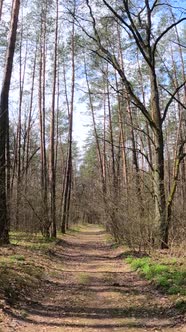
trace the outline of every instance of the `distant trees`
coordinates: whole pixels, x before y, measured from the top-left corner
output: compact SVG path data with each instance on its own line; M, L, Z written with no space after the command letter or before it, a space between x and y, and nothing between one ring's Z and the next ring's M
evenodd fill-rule
M79 219L91 222L103 222L118 241L126 241L128 245L142 249L156 245L166 249L171 242L184 237L186 185L186 167L185 163L186 141L185 104L186 99L185 76L185 14L182 8L174 8L170 1L164 4L159 1L117 1L112 3L106 0L78 2L71 0L64 2L56 0L35 1L21 4L21 15L17 26L19 2L14 0L13 3L10 39L6 45L6 30L9 23L7 16L3 14L6 2L0 1L0 18L3 23L1 30L2 44L7 47L7 58L2 46L0 61L5 70L1 95L0 144L0 243L8 242L8 228L20 230L41 231L44 237L56 237L57 229L65 233L69 223ZM82 110L78 99L87 106L87 112L90 116L90 133L83 154L82 161L78 160L77 146L73 138L74 115ZM11 106L10 118L8 120L8 98ZM17 30L17 44L14 43Z

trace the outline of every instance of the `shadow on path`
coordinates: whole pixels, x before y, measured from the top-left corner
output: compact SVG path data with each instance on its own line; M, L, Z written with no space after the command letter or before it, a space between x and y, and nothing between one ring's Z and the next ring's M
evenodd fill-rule
M141 280L137 274L131 271L122 259L123 256L120 248L113 249L111 245L106 243L106 233L97 227L89 226L86 231L78 232L72 235L67 235L64 240L59 241L58 245L49 253L52 265L56 258L61 262L63 271L57 270L54 265L52 274L47 275L42 288L41 293L38 297L21 304L21 308L26 314L22 317L9 311L7 312L24 324L19 328L18 332L27 331L54 331L50 329L54 327L59 327L61 331L81 331L85 332L89 330L94 331L126 331L164 331L179 332L178 327L174 328L174 311L171 309L169 301L155 290L148 282Z

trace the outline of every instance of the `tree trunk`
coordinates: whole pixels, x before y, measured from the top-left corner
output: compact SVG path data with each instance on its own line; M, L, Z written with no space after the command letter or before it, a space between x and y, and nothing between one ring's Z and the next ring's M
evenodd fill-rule
M152 116L155 126L153 131L154 133L155 155L154 158L154 168L153 181L154 185L155 207L155 221L157 225L160 225L160 229L161 247L163 249L168 247L167 238L166 215L166 202L165 197L164 174L164 143L162 126L162 122L160 108L159 95L156 76L155 69L150 71L151 95L151 104Z
M99 163L100 175L102 186L102 192L104 196L106 192L106 188L104 176L104 172L102 156L101 151L98 134L97 131L96 121L95 116L94 107L92 99L90 86L88 76L86 64L86 60L84 57L84 65L86 81L87 85L89 100L89 104L91 112L93 125L94 134L96 142L96 146Z
M36 70L37 52L37 42L36 44L35 55L34 59L32 75L31 92L30 97L30 101L29 110L27 127L26 138L26 153L25 170L25 186L26 190L25 194L27 191L28 171L29 163L30 142L31 123L32 118L33 106L34 91L35 81Z
M23 167L22 166L22 155L21 157L22 151L22 137L21 139L22 133L22 108L23 94L24 88L25 76L27 60L27 46L26 44L26 49L24 61L23 72L22 69L22 47L23 39L22 41L23 35L23 27L21 28L20 45L20 49L19 70L19 104L18 121L17 130L16 145L17 143L16 159L17 165L16 163L17 169L17 189L16 196L17 194L16 201L16 228L20 227L19 226L20 215L21 199L21 193L22 187L21 189L22 183L22 176L21 172Z
M72 43L71 41L72 48L72 65L71 92L71 100L69 110L69 126L68 147L67 164L66 171L66 175L64 192L63 207L62 223L61 228L62 233L66 233L66 228L68 228L69 223L69 219L70 203L71 199L72 179L72 146L73 140L72 142L73 128L73 120L74 104L75 82L75 22L73 22L72 29ZM73 10L75 14L75 4L74 2L74 6Z
M3 80L1 92L0 105L0 244L7 243L9 242L8 229L8 217L7 204L6 181L6 151L9 152L9 136L8 132L9 128L9 113L8 108L9 94L12 72L15 47L17 30L18 18L19 14L20 2L19 0L15 0L13 4L11 23L10 30L7 52L6 57L5 67Z
M54 59L54 63L53 82L52 101L51 114L50 135L50 186L51 210L51 228L52 226L51 235L52 237L56 238L56 179L55 158L55 106L56 94L57 72L57 61L58 39L58 0L56 2L56 19L55 36L55 40Z
M3 4L4 0L0 0L0 20L1 22L2 12Z
M51 235L49 233L50 223L48 215L48 173L46 155L46 151L45 128L45 91L46 79L45 80L46 65L46 10L48 9L45 8L41 16L41 24L40 47L40 52L39 75L39 85L38 102L39 112L40 134L40 146L41 168L41 192L43 212L43 221L41 227L42 234L46 237L48 237Z
M107 74L106 83L107 101L108 110L109 126L110 139L111 147L111 160L112 176L114 195L114 200L115 198L115 194L117 198L117 181L116 174L115 159L114 142L113 132L112 117L112 111L111 106L110 93L108 77L108 63L107 65L107 69L106 76Z

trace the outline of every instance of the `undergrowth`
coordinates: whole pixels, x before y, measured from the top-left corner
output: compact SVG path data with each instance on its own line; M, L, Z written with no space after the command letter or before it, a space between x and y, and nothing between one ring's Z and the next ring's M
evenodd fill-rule
M169 294L174 295L172 294L186 295L186 268L182 265L180 266L174 258L163 262L159 262L150 257L146 256L141 258L137 258L130 256L126 258L126 262L130 264L133 269L139 271L141 276L145 277L148 281L149 280L153 281L155 285L163 291Z
M0 300L5 300L8 304L12 305L16 304L19 300L24 300L29 297L32 292L39 290L40 285L43 278L44 274L47 265L48 253L55 245L57 241L45 239L39 234L29 234L18 232L10 232L10 238L11 243L9 246L1 247L0 250Z
M8 303L12 305L18 301L27 297L35 289L39 286L43 273L43 268L32 263L28 263L24 260L19 260L19 257L15 258L11 257L0 259L0 292L3 297L6 301Z
M52 238L44 238L42 235L38 234L30 234L22 232L10 232L10 240L11 244L16 245L18 245L27 248L31 250L35 250L46 251L50 249L56 244L56 239Z

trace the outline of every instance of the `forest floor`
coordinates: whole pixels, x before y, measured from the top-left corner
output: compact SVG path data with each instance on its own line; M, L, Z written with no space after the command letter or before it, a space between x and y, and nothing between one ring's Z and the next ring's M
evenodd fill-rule
M22 294L9 294L7 289L8 302L2 296L0 304L0 332L7 332L57 332L70 331L79 332L114 331L139 332L143 331L182 332L186 331L185 318L175 310L169 296L162 294L149 282L141 278L137 272L133 272L128 264L123 260L123 247L114 248L108 240L108 236L101 227L89 225L66 235L46 252L38 251L38 254L28 248L20 247L20 253L13 247L2 249L2 254L6 250L13 259L12 265L17 274L15 283L19 284L20 280L18 276L23 275L23 279L27 277L33 292L29 290ZM12 304L11 300L14 296L18 298ZM4 269L5 277L8 270ZM18 263L14 264L17 258Z

